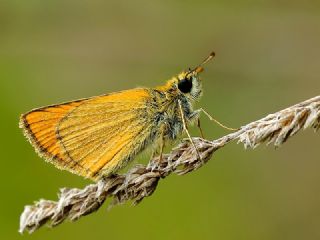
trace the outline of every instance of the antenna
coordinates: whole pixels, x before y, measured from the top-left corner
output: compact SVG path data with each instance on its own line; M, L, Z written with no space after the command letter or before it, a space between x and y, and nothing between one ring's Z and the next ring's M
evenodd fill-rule
M211 58L212 60L215 55L215 52L212 51L208 57L197 67L199 67L205 64L211 60Z
M204 59L202 63L200 64L194 69L191 71L196 71L194 72L199 73L203 71L204 69L202 66L208 62L212 59L214 58L215 54L216 53L212 51L208 57Z

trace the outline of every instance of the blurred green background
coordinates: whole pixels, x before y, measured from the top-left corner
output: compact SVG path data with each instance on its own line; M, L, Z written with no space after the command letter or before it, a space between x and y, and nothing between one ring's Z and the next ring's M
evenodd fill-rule
M82 187L91 182L66 172L58 170L38 157L18 127L19 114L37 107L139 86L150 87L161 84L179 71L197 64L212 51L216 51L216 57L207 67L203 77L205 91L200 105L225 124L236 127L298 102L320 94L320 1L261 1L240 0L228 1L146 1L116 1L36 0L22 1L0 1L0 48L1 160L3 164L1 172L1 188L0 239L199 239L271 239L275 240L320 239L320 190L319 133L315 134L310 130L300 133L279 149L262 146L254 150L244 150L242 145L231 144L220 150L206 166L193 173L183 176L172 176L160 182L156 192L135 208L129 204L118 206L109 211L104 207L97 212L74 223L67 222L54 229L43 228L31 235L20 236L18 232L19 218L24 206L42 198L55 200L59 187ZM227 133L203 117L202 122L206 135L212 139Z

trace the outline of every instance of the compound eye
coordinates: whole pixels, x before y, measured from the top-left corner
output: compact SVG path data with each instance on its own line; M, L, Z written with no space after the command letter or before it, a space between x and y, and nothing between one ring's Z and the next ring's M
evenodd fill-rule
M178 88L181 92L185 93L189 93L191 91L192 87L192 81L193 80L189 79L183 78L185 79L180 80L178 84Z

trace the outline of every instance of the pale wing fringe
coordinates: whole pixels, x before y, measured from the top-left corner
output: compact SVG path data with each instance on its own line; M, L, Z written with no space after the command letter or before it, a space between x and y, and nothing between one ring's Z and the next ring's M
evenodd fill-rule
M228 143L234 140L244 144L245 148L254 148L262 143L273 144L278 147L300 130L311 127L318 131L320 127L320 96L307 100L248 124L242 127L237 131L213 141L206 140L199 138L192 138L202 159L198 158L193 146L187 141L182 142L168 154L163 156L163 160L160 166L157 158L151 160L147 166L141 165L136 165L124 175L113 175L87 186L83 189L79 189L75 188L71 189L65 188L60 189L59 197L59 201L40 200L33 205L25 206L24 212L21 215L19 233L26 231L30 233L36 230L45 224L52 227L56 226L61 223L66 219L74 221L85 215L89 214L99 209L100 207L108 197L113 199L110 206L124 203L130 200L137 204L146 197L151 195L156 189L158 181L166 177L172 173L182 175L197 169L204 165L211 157L214 152Z

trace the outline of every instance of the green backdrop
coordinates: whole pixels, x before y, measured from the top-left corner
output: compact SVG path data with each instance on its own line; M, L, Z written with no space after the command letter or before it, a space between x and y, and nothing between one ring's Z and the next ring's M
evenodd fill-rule
M237 127L293 104L319 94L320 80L320 2L287 0L277 1L178 1L119 1L33 0L25 1L9 0L0 2L0 60L1 158L0 239L220 239L269 240L320 239L320 190L319 133L314 134L310 129L300 133L279 149L262 146L254 150L244 150L242 145L231 144L218 151L205 167L185 176L172 176L160 182L155 194L134 208L129 204L115 207L108 212L105 207L75 223L65 223L54 229L43 228L31 235L18 233L19 216L25 205L42 198L55 200L59 187L82 187L91 182L66 172L58 170L38 157L18 127L19 115L33 108L61 102L139 86L151 87L160 84L181 70L197 65L212 50L216 51L216 57L207 67L203 75L205 92L200 105L225 124ZM202 117L203 127L208 138L213 139L221 136L227 132ZM147 156L142 156L135 162L146 162Z

